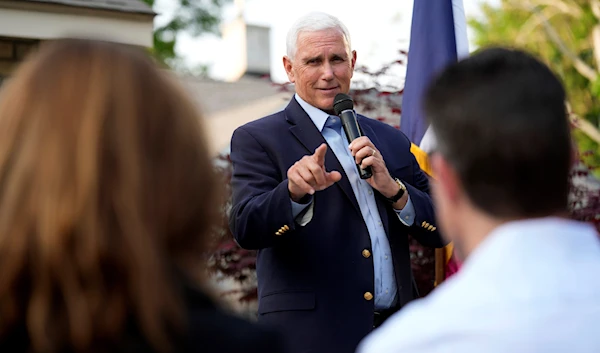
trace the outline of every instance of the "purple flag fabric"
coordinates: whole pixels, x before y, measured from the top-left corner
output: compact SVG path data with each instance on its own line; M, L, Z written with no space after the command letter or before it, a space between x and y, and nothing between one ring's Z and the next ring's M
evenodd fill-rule
M414 0L406 79L404 91L400 129L405 133L414 144L419 145L428 127L424 117L422 106L422 100L425 89L434 76L449 63L457 61L457 48L456 43L452 0Z

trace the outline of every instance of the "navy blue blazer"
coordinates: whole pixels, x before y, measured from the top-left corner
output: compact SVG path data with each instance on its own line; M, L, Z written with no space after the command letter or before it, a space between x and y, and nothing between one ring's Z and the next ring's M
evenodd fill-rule
M231 145L233 206L230 217L230 227L236 240L245 249L259 249L256 268L258 277L259 321L277 327L286 337L291 353L352 353L360 340L372 330L374 310L374 273L370 237L352 189L344 170L332 151L328 149L325 160L325 169L339 171L343 178L334 185L313 195L314 213L311 221L303 227L294 222L288 189L287 170L305 155L310 155L325 139L301 106L292 98L287 107L282 111L239 127L233 134ZM416 212L414 225L410 227L403 225L393 209L383 196L377 193L377 206L391 246L400 307L414 298L414 292L407 233L426 246L440 247L444 245L435 226L435 218L426 175L422 172L410 150L410 141L402 132L384 123L358 115L358 121L362 129L381 153L392 176L401 179L406 185Z

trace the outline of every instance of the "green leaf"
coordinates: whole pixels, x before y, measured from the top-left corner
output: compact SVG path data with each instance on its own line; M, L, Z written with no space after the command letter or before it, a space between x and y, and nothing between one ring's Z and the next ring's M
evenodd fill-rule
M232 0L180 0L173 16L168 23L160 27L154 28L152 55L160 62L176 70L186 70L175 50L177 43L177 35L185 31L194 37L197 37L207 33L218 34L218 26L221 21L221 9L223 5ZM142 0L149 5L154 6L155 0ZM199 71L196 67L192 71Z
M591 85L590 89L592 94L597 97L600 97L600 77L595 80L595 81L591 83Z

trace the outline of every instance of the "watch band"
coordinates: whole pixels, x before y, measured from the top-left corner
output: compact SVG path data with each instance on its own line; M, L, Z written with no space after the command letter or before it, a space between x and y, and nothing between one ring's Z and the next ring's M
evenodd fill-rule
M406 192L406 188L404 184L397 178L394 178L395 182L399 185L400 189L397 194L393 196L390 198L386 198L389 202L394 203L398 201L404 194Z

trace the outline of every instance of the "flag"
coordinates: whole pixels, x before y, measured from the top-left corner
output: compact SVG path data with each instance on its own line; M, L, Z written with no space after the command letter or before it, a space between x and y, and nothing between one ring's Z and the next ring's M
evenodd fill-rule
M405 86L402 107L402 114L400 128L412 141L411 151L415 156L422 170L430 176L434 177L429 166L428 155L435 147L436 143L435 135L425 120L422 107L423 96L428 85L437 73L449 64L455 62L469 54L463 0L415 0L413 6L410 42ZM441 271L436 270L436 285L458 270L459 264L454 258L452 243L445 248L436 250L436 261L442 262L443 266Z

